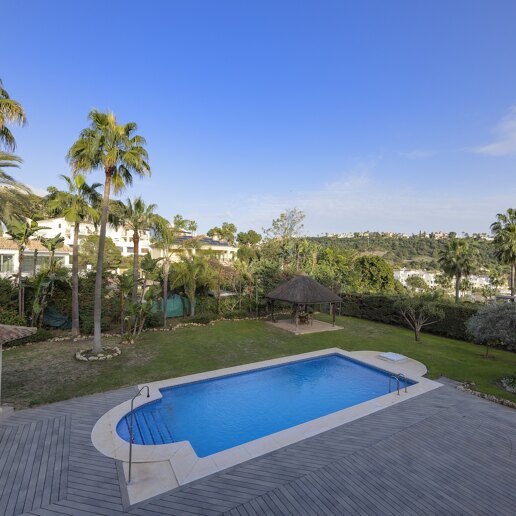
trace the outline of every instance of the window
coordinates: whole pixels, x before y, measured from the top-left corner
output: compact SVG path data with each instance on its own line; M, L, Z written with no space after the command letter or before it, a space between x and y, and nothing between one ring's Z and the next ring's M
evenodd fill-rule
M0 272L5 273L10 273L14 272L14 256L12 255L0 255Z
M24 255L22 266L22 273L29 274L33 274L34 270L35 258L33 254L29 255ZM49 256L37 256L36 261L36 273L45 268L48 268L49 262Z

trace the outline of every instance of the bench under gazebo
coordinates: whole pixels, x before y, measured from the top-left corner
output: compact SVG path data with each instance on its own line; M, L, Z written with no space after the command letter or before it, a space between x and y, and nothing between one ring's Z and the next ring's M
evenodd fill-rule
M317 331L326 331L332 329L340 329L335 324L336 305L343 301L339 296L307 275L298 275L279 286L266 295L270 310L272 323L277 323L274 310L276 302L288 303L292 305L292 321L290 327L286 325L284 321L280 321L282 328L297 333L309 333ZM320 321L316 321L316 328L308 329L304 331L300 331L300 327L313 327L314 323L312 315L314 305L325 305L330 304L330 312L332 316L332 325Z

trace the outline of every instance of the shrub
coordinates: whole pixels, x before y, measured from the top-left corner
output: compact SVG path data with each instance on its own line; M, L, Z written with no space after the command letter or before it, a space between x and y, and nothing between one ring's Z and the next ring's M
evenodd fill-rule
M489 346L500 347L512 351L516 350L516 307L512 302L499 305L488 305L482 308L472 317L466 323L468 333L472 336L473 340L478 343L486 346L486 357L488 356Z
M90 272L80 277L79 282L79 296L81 333L85 334L89 334L93 333L93 327L95 276L95 272ZM119 323L119 301L117 292L112 288L108 288L111 275L107 274L104 277L102 295L102 306L101 329L104 331L111 329L114 325Z
M396 308L401 296L395 296L360 294L340 294L343 301L341 305L341 314L382 322L388 324L407 326ZM434 301L434 305L444 313L444 317L425 330L430 333L461 340L472 341L466 329L466 321L478 312L479 306L474 304L456 304L445 301Z
M6 278L0 278L0 306L3 309L17 309L17 303L18 297L17 291L14 286L10 279Z
M0 324L4 324L21 326L25 326L27 323L25 317L18 315L17 311L10 309L6 309L0 308Z
M207 314L199 315L195 316L191 318L188 318L186 322L188 323L207 324L208 324L214 320L218 319L217 318L216 314L211 314L205 313Z

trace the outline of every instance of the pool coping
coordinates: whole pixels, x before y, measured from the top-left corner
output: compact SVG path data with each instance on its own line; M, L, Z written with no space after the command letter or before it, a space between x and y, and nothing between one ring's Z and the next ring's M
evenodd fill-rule
M442 385L423 376L427 371L424 365L412 359L399 363L392 363L379 357L379 352L373 351L350 352L337 348L328 348L323 350L294 355L149 383L150 398L143 395L134 400L134 409L162 398L161 389L201 381L323 356L336 354L394 374L402 373L410 380L417 382L398 394L393 392L260 438L202 458L198 457L188 441L157 445L133 445L132 457L135 482L128 487L129 503L133 504L170 489L183 485L339 426L432 390ZM116 431L117 424L130 410L131 403L129 399L110 410L99 419L93 428L91 438L94 445L104 455L122 461L127 477L127 465L129 458L129 443L121 438Z

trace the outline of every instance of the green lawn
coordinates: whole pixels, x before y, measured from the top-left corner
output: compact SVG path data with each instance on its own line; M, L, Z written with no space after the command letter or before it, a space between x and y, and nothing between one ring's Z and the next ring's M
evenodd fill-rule
M89 343L38 343L4 351L3 387L3 399L20 407L37 405L130 385L267 359L332 347L337 347L347 350L371 350L399 352L427 364L430 379L443 375L459 381L474 381L481 392L493 394L516 402L516 396L501 389L495 383L503 375L516 374L516 353L491 350L492 359L483 358L484 348L468 343L425 334L421 343L415 343L411 332L404 329L360 319L340 317L336 322L345 329L340 331L297 336L272 327L262 321L220 322L212 326L184 328L173 332L145 332L137 344L122 346L122 356L110 361L89 363L77 362L72 355L80 347L87 347Z

